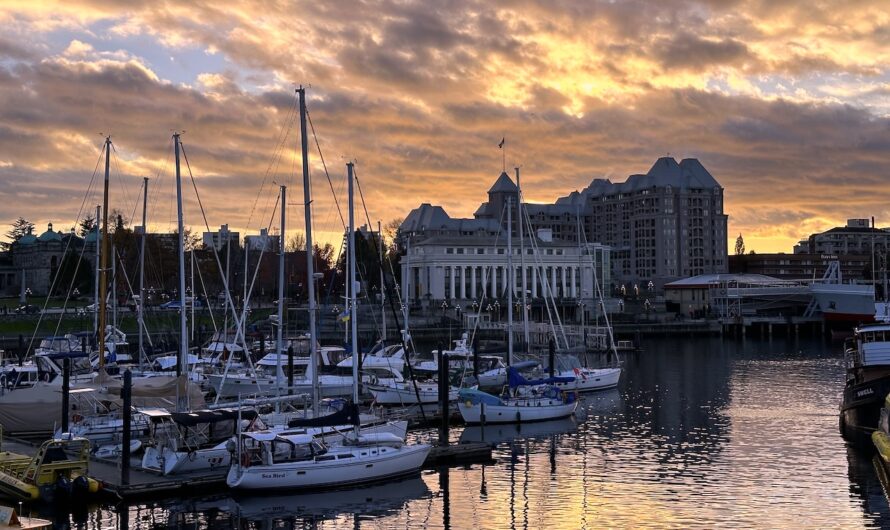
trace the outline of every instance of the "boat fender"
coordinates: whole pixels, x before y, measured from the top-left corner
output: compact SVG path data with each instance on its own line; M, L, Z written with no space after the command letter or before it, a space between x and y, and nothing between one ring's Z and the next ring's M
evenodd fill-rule
M88 477L81 475L75 478L73 482L73 489L74 493L80 495L84 494L89 493L90 486Z

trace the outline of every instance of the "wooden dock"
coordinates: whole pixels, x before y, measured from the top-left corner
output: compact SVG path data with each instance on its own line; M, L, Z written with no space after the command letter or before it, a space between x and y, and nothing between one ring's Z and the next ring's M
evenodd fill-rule
M132 500L188 495L226 491L226 482L227 466L212 470L168 476L138 467L139 458L131 459L133 465L129 472L129 479L126 483L122 482L120 466L118 462L92 458L89 464L89 475L101 484L103 493L114 498ZM471 442L441 446L434 446L423 465L424 468L434 468L488 462L492 460L491 446L485 443ZM4 438L2 444L2 450L32 456L36 451L36 446L26 441Z

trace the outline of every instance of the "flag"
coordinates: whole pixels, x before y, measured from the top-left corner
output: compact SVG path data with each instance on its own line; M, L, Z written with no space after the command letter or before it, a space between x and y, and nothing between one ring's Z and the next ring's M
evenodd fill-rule
M503 147L505 143L505 136L498 145L499 148L503 148Z
M345 322L349 321L350 317L350 311L351 310L347 309L338 315L338 320Z

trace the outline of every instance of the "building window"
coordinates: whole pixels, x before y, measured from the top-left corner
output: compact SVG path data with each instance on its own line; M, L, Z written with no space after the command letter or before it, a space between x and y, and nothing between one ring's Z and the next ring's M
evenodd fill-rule
M446 250L446 254L454 254L454 248L451 247L447 247Z
M457 248L457 254L464 254L464 248Z

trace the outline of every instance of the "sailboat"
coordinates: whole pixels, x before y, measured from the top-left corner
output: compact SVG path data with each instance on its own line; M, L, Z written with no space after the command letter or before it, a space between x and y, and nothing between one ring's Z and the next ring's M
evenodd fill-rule
M578 404L574 394L561 391L552 383L574 383L574 377L554 377L538 380L526 380L512 364L513 356L513 326L512 311L508 311L508 357L507 378L512 394L504 398L473 389L461 389L458 398L458 409L465 422L469 424L486 423L523 423L558 419L573 415ZM508 198L506 203L507 213L507 292L508 300L507 307L512 307L512 296L515 285L512 262L512 198ZM525 387L524 391L520 391L520 387Z
M248 432L239 434L236 447L237 457L230 466L227 478L228 486L235 489L318 488L335 487L373 482L415 473L419 470L431 450L428 444L405 445L402 440L359 435L359 425L356 418L352 435L345 436L340 446L326 447L323 442L309 435L285 437L273 432ZM349 224L349 280L355 286L356 270L353 177L353 163L347 163L348 178ZM353 402L351 407L357 408L359 395L358 382L358 361L357 304L356 288L352 288L350 309L351 341L353 356ZM305 90L300 87L301 116L305 111Z

